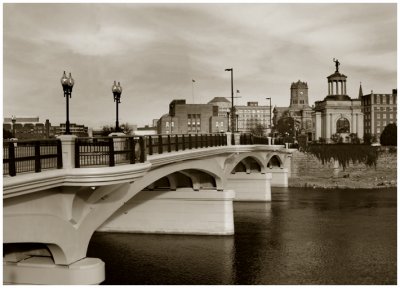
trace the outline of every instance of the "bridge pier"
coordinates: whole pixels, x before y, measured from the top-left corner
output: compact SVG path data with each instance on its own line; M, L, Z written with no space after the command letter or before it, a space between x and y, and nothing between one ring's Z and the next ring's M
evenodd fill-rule
M231 189L235 191L235 197L234 201L260 201L271 202L271 179L272 177L270 173L256 173L236 172L228 176L226 185L227 189Z
M73 263L69 265L56 265L51 256L28 256L28 258L13 262L11 261L3 261L3 284L34 285L84 285L99 284L105 280L105 271L104 262L97 258L85 258Z
M229 191L203 190L195 191L191 188L181 188L174 191L155 191L143 190L126 203L109 219L96 231L105 232L121 232L144 233L181 234L218 235L234 235L233 212L233 207L232 203L234 196L234 191Z
M271 182L271 186L274 187L288 187L288 182L289 172L287 168L277 168L273 167L275 168L267 168L266 171L267 173L271 173L272 177Z

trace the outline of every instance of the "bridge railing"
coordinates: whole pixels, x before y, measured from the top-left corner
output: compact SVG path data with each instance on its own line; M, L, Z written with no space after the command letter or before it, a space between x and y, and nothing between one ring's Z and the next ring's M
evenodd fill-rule
M76 138L75 143L75 168L97 166L114 166L117 164L129 164L142 163L146 161L145 144L144 136L119 136L117 137L84 137Z
M146 136L146 152L148 155L161 154L174 151L181 151L191 149L222 146L227 146L227 139L225 134L171 134L173 135L167 134L169 135L150 135Z
M21 140L17 141L7 140L3 141L3 175L16 176L17 173L34 172L40 172L44 169L62 169L62 160L61 141L58 139L50 139L48 140Z
M252 134L241 134L240 137L240 145L247 145L262 144L269 145L269 141L268 137L256 136Z

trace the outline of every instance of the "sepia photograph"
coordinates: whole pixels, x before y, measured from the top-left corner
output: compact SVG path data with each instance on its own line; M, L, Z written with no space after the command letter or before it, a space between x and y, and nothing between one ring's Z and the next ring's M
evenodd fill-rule
M313 3L243 3L170 3L162 1L154 3L3 3L3 285L393 285L397 283L397 2Z

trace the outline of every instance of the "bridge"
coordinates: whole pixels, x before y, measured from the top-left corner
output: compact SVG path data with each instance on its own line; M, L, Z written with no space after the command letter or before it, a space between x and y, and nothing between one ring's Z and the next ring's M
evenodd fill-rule
M98 284L105 280L105 263L99 259L86 257L89 241L95 231L107 232L112 231L142 233L166 233L212 235L234 235L233 201L271 201L271 186L287 186L290 174L291 152L284 145L273 145L273 139L227 133L210 135L163 135L135 137L78 138L71 135L63 135L53 141L9 142L3 143L3 270L4 284Z

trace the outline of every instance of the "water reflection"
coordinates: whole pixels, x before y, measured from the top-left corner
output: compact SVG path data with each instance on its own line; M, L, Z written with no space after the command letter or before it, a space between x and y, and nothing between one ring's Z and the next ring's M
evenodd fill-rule
M286 189L273 189L273 203L263 203L243 202L234 204L235 216L235 236L208 236L152 235L108 233L96 233L90 243L88 255L101 258L106 262L106 284L265 284L396 284L396 257L397 253L396 240L396 189L374 191L368 190L342 190Z

